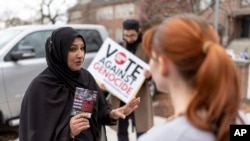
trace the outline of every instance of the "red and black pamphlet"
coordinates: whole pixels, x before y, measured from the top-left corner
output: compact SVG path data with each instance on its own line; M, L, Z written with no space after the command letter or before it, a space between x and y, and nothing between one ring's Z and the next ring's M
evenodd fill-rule
M76 87L76 89L74 99L73 105L71 113L71 115L75 115L81 113L86 113L88 114L88 118L90 118L92 113L93 109L96 99L97 95L97 91L95 91L91 90L78 87Z

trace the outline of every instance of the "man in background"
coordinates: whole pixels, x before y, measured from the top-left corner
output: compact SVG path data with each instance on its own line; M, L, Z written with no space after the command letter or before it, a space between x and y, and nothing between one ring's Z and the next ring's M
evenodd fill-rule
M135 127L136 131L137 138L144 133L150 129L153 125L153 115L152 100L152 96L151 96L149 87L148 82L150 79L151 74L150 73L146 71L145 76L147 79L143 84L136 96L141 98L141 102L140 103L138 109L124 119L119 119L118 124L117 130L118 136L118 141L129 141L128 134L129 118L130 120L131 118L133 126L133 130ZM123 22L123 41L124 39L123 45L126 49L142 60L146 63L148 63L149 62L149 58L144 51L141 45L142 38L142 34L140 28L139 22L137 20L133 19L128 19ZM119 107L126 104L113 96L110 96L109 101L113 108Z

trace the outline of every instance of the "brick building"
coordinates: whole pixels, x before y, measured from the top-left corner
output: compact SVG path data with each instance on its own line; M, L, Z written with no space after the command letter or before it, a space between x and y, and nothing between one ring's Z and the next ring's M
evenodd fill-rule
M250 36L248 31L247 33L245 29L249 28L249 24L250 18L249 20L250 12L250 0L220 0L219 17L219 26L221 29L223 40L223 44L226 45L232 41L234 39L242 38L246 38ZM200 15L205 18L212 23L214 22L214 8L213 6L208 8Z
M78 0L78 4L74 7L68 10L68 15L69 23L92 23L101 24L105 26L108 30L109 34L111 38L118 42L122 41L122 23L125 19L132 18L138 19L142 25L146 23L146 26L151 26L146 22L149 22L153 24L160 21L164 18L168 16L176 13L180 13L184 11L187 12L191 12L190 1L188 0L173 0L161 1L157 2L150 0ZM154 13L150 11L157 11ZM141 6L144 6L142 10Z
M117 41L122 41L122 23L124 19L130 18L134 18L138 19L139 11L139 9L136 0L78 0L78 4L74 7L68 10L69 16L69 23L93 23L100 24L104 25L107 29L111 38Z

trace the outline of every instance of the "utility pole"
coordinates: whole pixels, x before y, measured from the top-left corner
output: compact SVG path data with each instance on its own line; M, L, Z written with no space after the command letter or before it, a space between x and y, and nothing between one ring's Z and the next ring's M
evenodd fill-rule
M214 8L215 12L214 21L214 27L217 32L218 32L218 26L219 14L219 10L220 0L215 0L215 4Z

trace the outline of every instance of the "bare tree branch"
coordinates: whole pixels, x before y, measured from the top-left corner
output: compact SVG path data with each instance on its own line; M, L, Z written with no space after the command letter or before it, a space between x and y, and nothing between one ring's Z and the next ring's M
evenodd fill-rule
M149 27L160 22L165 18L174 14L186 12L190 13L191 11L192 13L192 9L190 5L189 1L185 0L153 0L155 1L149 0L140 0L140 9L142 14L140 16L140 21L142 24L142 29L145 30Z
M70 7L69 2L73 1L71 0L43 0L37 1L37 6L35 7L30 5L23 0L21 1L23 1L26 8L32 10L32 11L36 11L38 14L35 15L41 15L38 17L33 17L36 19L35 21L41 24L45 24L50 23L54 24L58 21L64 18L60 18L62 17L66 17L63 19L67 18L66 15L65 10L64 12L65 8ZM62 7L64 7L64 8L62 11Z

